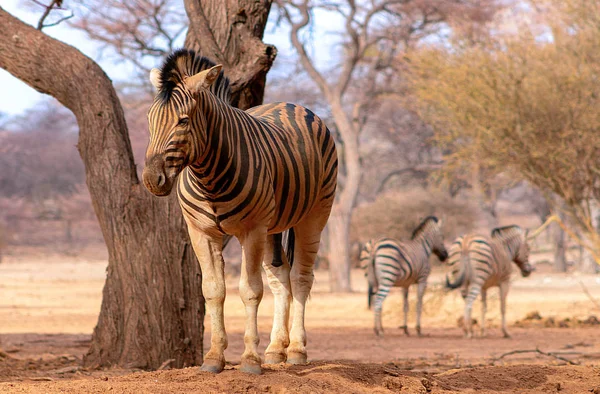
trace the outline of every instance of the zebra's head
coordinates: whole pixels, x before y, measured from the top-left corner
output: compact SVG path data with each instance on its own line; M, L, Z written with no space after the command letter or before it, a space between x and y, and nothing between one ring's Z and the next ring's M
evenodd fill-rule
M513 262L518 266L523 277L528 277L535 269L529 262L530 248L528 242L528 230L523 232L523 229L516 225L504 226L506 227L497 228L492 231L492 238L499 238L503 240L508 248L508 251L512 253Z
M360 267L364 269L365 268L367 267L369 262L372 257L373 247L373 240L368 240L366 243L361 246L359 255Z
M528 236L528 229L523 235L517 252L514 261L519 268L523 277L528 277L535 269L529 262L530 247L527 240Z
M416 239L418 237L424 237L429 244L433 253L443 262L447 259L448 253L445 247L442 226L442 220L434 216L428 216L413 232L412 239Z
M206 58L196 57L194 51L180 50L171 55L160 70L152 69L149 79L158 92L148 113L148 120L150 137L145 159L146 159L143 175L143 183L149 191L158 196L165 196L170 194L178 174L188 165L196 160L200 150L200 134L198 130L206 131L206 119L198 108L198 101L201 93L210 89L215 81L223 79L220 65L215 65Z

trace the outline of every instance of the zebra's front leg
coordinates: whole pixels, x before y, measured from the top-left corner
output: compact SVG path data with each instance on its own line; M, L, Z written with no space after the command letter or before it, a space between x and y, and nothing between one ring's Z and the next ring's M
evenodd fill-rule
M487 309L487 291L486 289L482 289L481 294L481 299L482 307L481 314L480 333L481 337L485 337L486 333L485 326L485 321Z
M408 300L409 292L409 287L405 287L404 289L403 287L403 314L404 312L403 321L403 326L399 327L399 328L403 329L404 332L406 336L409 336L408 324L407 324L409 308L409 298Z
M473 338L472 317L472 310L473 304L475 300L479 295L481 291L481 286L475 285L471 285L469 288L468 294L465 300L464 323L464 330L466 338Z
M417 312L416 321L416 330L418 336L422 336L421 327L421 320L423 300L424 295L427 287L427 283L426 279L418 283L417 293L417 297L416 314Z
M215 373L219 373L224 369L225 363L224 352L228 345L227 336L225 329L223 308L226 292L224 276L224 264L222 254L222 242L221 238L214 239L207 236L198 230L188 222L188 229L193 248L200 264L203 278L202 283L202 289L206 304L206 308L207 312L210 317L211 327L211 347L204 357L204 362L200 370Z
M267 236L266 233L266 228L252 230L252 231L239 237L242 248L242 262L239 285L240 296L245 306L246 316L245 332L244 336L245 350L241 358L241 371L254 374L261 374L261 360L258 354L257 349L259 342L257 323L257 315L258 307L263 295L263 284L260 269L263 258Z
M506 300L509 288L509 282L505 281L500 284L500 301L502 325L501 325L504 338L509 338L511 337L507 330L506 325Z
M274 296L274 308L273 325L270 339L270 343L265 352L265 363L270 364L276 364L286 361L286 349L289 344L289 333L288 329L289 313L291 298L290 275L290 267L285 254L282 254L282 265L278 267L272 265L273 242L275 242L274 236L269 236L264 258L263 265L268 280L269 286Z

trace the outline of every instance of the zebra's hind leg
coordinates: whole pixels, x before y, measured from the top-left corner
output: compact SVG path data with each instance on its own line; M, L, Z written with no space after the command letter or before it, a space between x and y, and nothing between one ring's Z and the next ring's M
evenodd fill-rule
M408 298L409 292L409 287L404 287L403 290L403 314L404 312L403 321L403 326L402 326L398 328L403 329L403 330L406 336L410 336L407 323L409 308L409 302Z
M203 277L202 284L203 295L205 299L207 312L210 317L211 329L211 347L204 357L204 361L201 370L206 372L219 373L224 369L225 364L224 351L228 345L224 322L224 317L223 306L226 292L224 276L224 264L221 252L222 249L221 238L213 239L208 237L198 230L192 224L188 222L188 229L193 248L200 264Z
M256 374L261 374L261 360L257 350L259 339L257 325L257 315L258 307L263 295L263 284L260 269L263 259L265 246L267 238L266 227L255 229L239 237L242 248L242 262L239 286L239 291L246 310L246 322L244 338L245 350L241 358L241 364L240 371L249 373Z
M417 313L416 318L417 322L416 323L416 327L417 335L420 336L422 335L421 330L421 320L423 300L424 295L427 287L427 283L426 278L425 280L418 283L417 306L416 304Z
M509 338L511 337L507 330L506 325L506 300L509 288L509 282L505 281L500 284L500 301L502 325L501 325L504 338Z
M329 211L329 207L315 209L301 222L294 227L295 238L293 260L291 267L290 276L293 302L294 306L292 324L290 334L290 344L287 351L287 362L293 364L303 364L307 363L305 320L305 305L313 284L314 278L313 268L320 244L321 232L326 223Z
M486 289L482 289L481 294L481 301L482 307L481 314L480 333L481 337L485 337L486 333L485 326L485 321L487 309L487 291Z
M386 283L380 283L378 290L375 296L374 315L374 331L377 336L383 336L384 332L382 324L382 309L383 303L388 294L390 290L390 286Z
M265 364L276 364L286 361L286 349L289 344L289 333L288 329L289 313L291 298L290 275L290 266L284 253L281 253L282 264L276 267L272 263L272 259L274 236L269 236L263 264L264 268L270 288L274 296L274 308L273 325L270 339L270 343L265 352Z
M468 294L465 300L464 323L464 330L466 338L473 338L472 317L472 310L473 304L475 300L479 295L481 291L481 286L477 285L471 285L469 288Z

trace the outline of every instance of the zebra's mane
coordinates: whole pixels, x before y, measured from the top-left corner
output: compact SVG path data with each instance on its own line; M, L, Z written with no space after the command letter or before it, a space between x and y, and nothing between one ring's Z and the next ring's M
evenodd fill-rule
M175 87L184 81L187 77L192 76L199 72L210 68L216 65L213 61L203 56L196 55L195 51L183 48L174 52L168 56L160 70L160 79L161 85L158 96L164 103L168 102ZM227 103L230 103L231 92L229 80L221 70L217 79L212 85L210 89L215 95Z
M434 223L438 223L438 218L434 216L429 216L425 218L413 232L411 238L411 239L415 239L417 235L418 235L423 231L424 231L426 225L429 221L433 221Z
M494 228L491 233L491 237L494 238L507 238L516 235L520 235L524 232L523 231L520 226L516 225L511 225L507 226L495 228Z

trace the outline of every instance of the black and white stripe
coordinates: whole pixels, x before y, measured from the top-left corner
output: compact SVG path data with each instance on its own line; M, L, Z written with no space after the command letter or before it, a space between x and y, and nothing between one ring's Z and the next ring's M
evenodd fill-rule
M418 284L416 332L421 335L421 317L423 296L427 285L427 280L431 270L429 258L433 251L443 262L446 258L447 253L443 243L442 224L436 217L427 217L413 232L411 240L401 242L388 238L384 238L375 242L370 241L365 244L361 251L361 259L362 267L366 269L366 273L369 285L368 301L369 309L374 303L374 330L377 335L383 334L381 314L384 301L392 287L403 287L404 303L404 331L408 335L407 321L408 307L408 290L410 285Z
M222 244L223 235L236 236L241 242L243 255L240 282L240 295L246 307L247 316L245 338L246 350L242 358L242 370L255 373L260 372L260 358L257 353L258 340L256 314L262 295L261 262L270 261L263 266L276 300L271 343L267 349L267 362L306 362L304 318L305 303L313 283L313 269L322 231L328 219L334 199L337 181L337 155L333 136L322 120L309 109L289 103L266 104L243 111L231 106L229 83L221 71L221 67L189 50L178 50L167 59L161 70L153 69L149 78L159 91L148 113L150 136L143 176L144 184L154 195L169 195L176 182L179 200L195 252L201 265L203 276L203 290L212 327L211 349L206 355L203 370L219 373L224 367L224 350L227 346L223 315L225 284L223 273ZM288 230L288 259L281 251L281 234ZM291 331L288 327L290 301L294 302Z
M512 262L516 263L524 277L529 276L534 268L528 263L529 254L529 247L527 243L527 232L522 230L519 226L513 225L494 229L490 237L473 234L465 235L457 238L450 247L448 263L452 270L451 274L446 277L446 286L451 289L461 288L462 295L465 300L464 323L465 337L473 337L471 314L474 301L481 294L482 302L481 335L485 335L485 316L487 309L487 289L497 285L500 289L501 312L502 318L502 330L505 337L509 337L506 327L505 313L506 309L506 301L512 269Z

